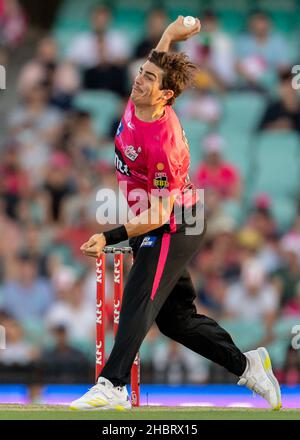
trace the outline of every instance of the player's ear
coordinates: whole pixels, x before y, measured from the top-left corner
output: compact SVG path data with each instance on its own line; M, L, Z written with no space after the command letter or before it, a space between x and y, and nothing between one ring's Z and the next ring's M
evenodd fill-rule
M163 98L167 101L173 97L174 95L174 91L167 89L169 90L164 90L163 93L162 98Z

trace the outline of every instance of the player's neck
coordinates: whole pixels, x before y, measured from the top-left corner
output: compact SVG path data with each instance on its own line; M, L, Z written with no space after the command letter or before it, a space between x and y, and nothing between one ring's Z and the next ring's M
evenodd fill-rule
M136 106L135 104L135 116L139 119L144 122L152 122L159 119L164 115L165 111L165 110L164 106Z

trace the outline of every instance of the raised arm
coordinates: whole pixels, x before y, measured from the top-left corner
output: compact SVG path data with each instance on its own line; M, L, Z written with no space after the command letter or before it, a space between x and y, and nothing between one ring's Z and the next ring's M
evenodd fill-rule
M184 16L178 16L178 18L167 27L164 32L160 40L155 49L156 51L165 52L169 51L170 46L173 42L177 42L186 40L200 32L201 26L200 20L197 18L194 26L187 27L183 24Z

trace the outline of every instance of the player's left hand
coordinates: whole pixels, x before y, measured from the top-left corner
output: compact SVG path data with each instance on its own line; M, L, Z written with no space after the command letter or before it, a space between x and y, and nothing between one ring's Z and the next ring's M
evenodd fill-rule
M99 258L106 244L106 241L104 235L100 233L101 234L94 234L88 241L83 244L80 248L80 249L86 257L87 256L95 258Z

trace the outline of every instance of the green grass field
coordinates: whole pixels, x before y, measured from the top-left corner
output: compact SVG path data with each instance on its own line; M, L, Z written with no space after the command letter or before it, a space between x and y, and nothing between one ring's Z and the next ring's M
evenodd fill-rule
M0 420L300 420L300 409L284 409L280 411L274 411L261 409L229 408L188 407L184 408L180 407L144 407L133 409L129 411L74 411L68 410L66 406L34 405L0 405Z

